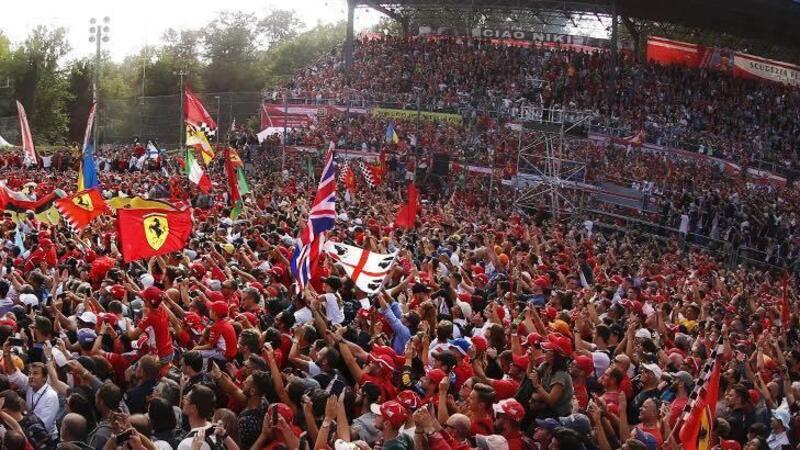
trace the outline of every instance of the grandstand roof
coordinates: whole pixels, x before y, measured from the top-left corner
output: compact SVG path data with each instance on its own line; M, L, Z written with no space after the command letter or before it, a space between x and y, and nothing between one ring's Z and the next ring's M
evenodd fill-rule
M618 14L632 18L671 23L726 33L743 38L763 40L788 47L796 46L800 39L800 0L615 0ZM359 4L386 8L409 7L425 9L446 9L463 8L474 9L541 10L606 14L611 12L612 0L409 0L353 0Z

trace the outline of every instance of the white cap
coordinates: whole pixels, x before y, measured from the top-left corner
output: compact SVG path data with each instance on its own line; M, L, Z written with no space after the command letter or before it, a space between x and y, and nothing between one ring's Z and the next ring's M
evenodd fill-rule
M82 321L82 322L96 324L97 322L97 318L96 314L90 311L84 311L79 317L78 315L78 319Z
M651 372L652 372L656 379L660 379L663 373L660 367L656 364L642 364L641 366L645 369Z
M153 286L154 282L155 282L154 278L151 274L148 273L142 274L139 279L139 280L143 287L143 289L147 289L149 287Z
M605 352L601 351L593 351L592 355L595 371L595 376L598 378L603 375L610 365L610 359L609 355Z
M635 336L636 338L645 339L652 339L652 335L650 331L645 328L640 328L635 332Z
M39 304L39 301L35 294L24 293L19 295L19 299L22 304L35 306Z

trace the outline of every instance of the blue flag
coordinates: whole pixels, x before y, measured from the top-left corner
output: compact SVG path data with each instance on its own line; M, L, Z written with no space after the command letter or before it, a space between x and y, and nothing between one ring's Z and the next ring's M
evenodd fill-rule
M101 185L100 184L97 174L95 162L93 154L93 124L95 112L95 105L93 105L90 111L89 117L85 134L82 156L78 178L77 189L78 192Z

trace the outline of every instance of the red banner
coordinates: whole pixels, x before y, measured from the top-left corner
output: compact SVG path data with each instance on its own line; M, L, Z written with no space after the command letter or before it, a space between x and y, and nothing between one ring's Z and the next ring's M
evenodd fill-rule
M665 65L674 64L690 67L698 67L700 63L701 53L700 47L696 44L688 43L654 36L648 37L647 50L647 60Z

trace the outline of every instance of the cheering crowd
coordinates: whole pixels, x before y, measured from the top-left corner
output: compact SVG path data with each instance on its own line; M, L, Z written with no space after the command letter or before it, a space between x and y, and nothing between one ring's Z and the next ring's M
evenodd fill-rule
M214 185L209 195L198 191L179 169L178 158L164 154L142 160L144 146L100 148L96 151L103 197L140 197L193 206L193 233L184 250L124 264L114 215L102 215L79 233L64 224L49 226L33 211L3 214L0 258L0 437L4 449L389 449L393 450L544 449L789 449L800 444L800 306L797 299L797 187L761 185L707 163L588 143L568 147L569 156L587 162L589 182L611 179L649 188L662 212L653 219L675 227L685 220L690 230L760 248L791 264L770 271L731 267L704 250L634 232L604 232L576 220L556 221L545 211L514 211L509 187L496 182L497 202L487 205L488 180L453 170L444 183L434 184L427 171L431 154L489 147L499 149L495 165L502 169L513 160L517 135L490 121L464 126L432 122L397 121L399 143L385 146L386 121L370 116L330 114L289 138L320 153L287 153L283 172L273 149L242 152L251 191L241 214L234 220L219 158L207 168ZM359 46L355 86L341 84L333 56L295 78L297 94L331 98L353 88L365 96L394 92L393 100L413 102L408 89L426 80L425 97L442 108L483 105L524 95L528 77L548 79L541 97L549 104L560 102L602 108L599 75L608 63L602 56L437 42L370 41ZM397 257L378 294L360 291L341 264L326 256L310 285L299 291L289 268L295 244L311 208L323 162L321 150L330 143L386 153L387 177L374 188L359 180L350 193L338 184L335 225L326 239ZM730 96L683 92L699 76L720 89L764 96L771 89L712 75L621 62L622 86L631 81L638 95L622 95L618 111L627 111L622 120L642 122L630 115L653 107L652 120L675 120L673 107L688 113L687 128L737 138L730 130L739 119L712 110L729 107ZM74 185L77 158L67 152L54 156L47 168L24 169L14 154L2 158L7 190L34 198ZM395 218L405 201L405 182L417 179L421 200L412 228L395 227ZM774 124L776 109L749 117L763 126ZM779 159L787 148L749 143ZM787 91L777 107L793 110L795 91ZM655 106L645 95L681 97ZM683 109L680 102L704 103L702 109ZM391 64L404 70L370 72ZM338 171L348 165L339 153ZM483 150L473 158L487 164Z
M730 74L704 69L690 69L640 62L629 56L621 57L616 68L607 52L587 53L564 49L494 45L486 41L463 38L441 39L388 37L384 39L364 39L356 43L353 75L345 77L342 72L343 58L338 54L327 55L295 77L286 88L287 96L319 102L332 101L338 104L368 105L373 102L414 110L418 95L425 110L462 112L466 115L491 112L500 116L513 115L522 105L529 104L547 108L598 111L601 116L599 124L626 136L644 129L648 141L704 153L739 162L765 160L783 167L796 168L800 166L797 152L800 127L794 118L800 103L800 94L792 87L733 78ZM611 71L616 71L617 86L611 84ZM608 105L609 97L614 97L613 105Z

